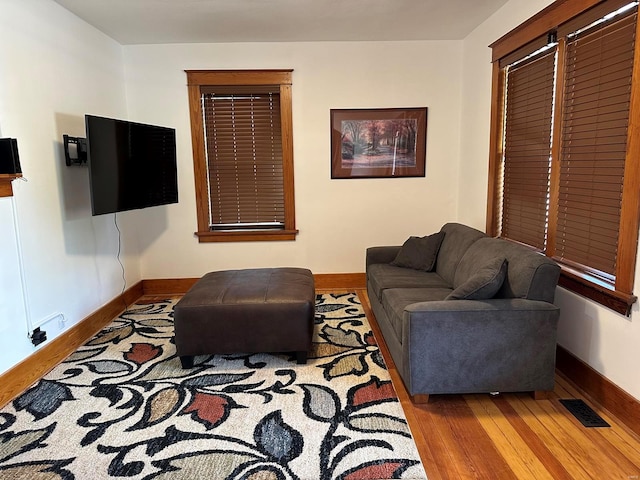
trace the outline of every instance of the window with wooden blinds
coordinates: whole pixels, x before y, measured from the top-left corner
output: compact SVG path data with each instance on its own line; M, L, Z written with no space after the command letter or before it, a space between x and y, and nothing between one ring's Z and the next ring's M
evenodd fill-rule
M202 94L210 203L210 229L215 230L254 229L283 229L285 225L284 190L283 177L279 87L273 88L263 87L254 89L252 94L228 88Z
M529 59L507 69L506 86L505 129L502 189L501 236L535 247L539 250L544 250L546 244L548 209L553 101L554 90L555 48Z
M236 241L293 240L299 231L295 230L291 93L291 70L214 71L196 70L187 72L192 135L198 228L196 234L201 242Z
M487 224L487 233L525 244L558 261L562 268L559 284L628 316L637 297L633 294L640 225L640 137L635 133L640 127L640 86L634 66L640 64L640 47L636 41L638 1L608 0L594 2L568 1L553 3L534 17L492 44L493 66L490 173Z
M555 257L561 261L582 267L611 282L615 280L617 251L625 167L626 150L634 56L636 13L610 24L600 25L569 36L566 46L566 53L562 124L558 212Z

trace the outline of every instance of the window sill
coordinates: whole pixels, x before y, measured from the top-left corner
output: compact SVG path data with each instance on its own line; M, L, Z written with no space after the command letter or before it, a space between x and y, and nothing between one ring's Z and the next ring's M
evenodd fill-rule
M236 242L259 241L290 241L295 240L299 230L266 230L264 231L248 231L202 232L194 232L200 243L217 242Z
M563 267L561 273L558 285L568 290L585 297L626 316L630 316L632 304L637 300L636 296L609 289L606 287L595 283L589 280L588 277L568 270Z

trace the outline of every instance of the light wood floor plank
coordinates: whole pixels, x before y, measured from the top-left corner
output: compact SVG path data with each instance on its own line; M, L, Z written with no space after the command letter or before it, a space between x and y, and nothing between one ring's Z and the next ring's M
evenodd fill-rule
M473 416L468 407L462 399L449 399L441 405L436 399L433 404L416 408L416 416L422 427L429 430L429 444L436 455L436 467L441 472L445 472L446 478L455 479L477 479L490 478L498 480L514 479L517 477L499 475L500 471L505 471L506 464L490 472L489 467L481 462L479 466L474 459L474 455L469 455L469 450L476 448L473 443L469 444L469 438L463 440L465 436L460 430L457 424L457 418L466 417L473 420ZM425 466L428 477L431 470L430 466ZM467 428L467 432L479 430L477 429ZM473 437L478 440L477 432ZM486 451L488 457L492 452ZM492 442L487 442L490 446Z
M544 407L543 402L550 406L550 401L544 402L522 399L521 400L527 407L543 424L548 431L550 436L554 438L563 448L558 452L559 458L565 465L578 465L586 473L587 477L592 479L596 478L595 462L588 459L588 454L583 447L583 442L574 437L582 437L582 435L574 425L564 419L564 413L558 412L555 408Z
M510 395L506 400L523 422L525 422L537 438L551 454L554 460L550 460L545 456L545 464L559 463L569 478L579 480L592 480L593 477L578 463L569 455L565 445L554 435L555 424L552 424L551 428L547 427L548 419L537 414L528 407L531 402L537 405L537 403L548 400L537 401L517 395ZM553 473L555 478L567 478L556 469Z
M610 478L628 479L635 476L640 478L640 468L632 459L627 457L618 447L618 444L614 444L610 440L614 439L616 435L611 435L613 427L599 428L588 428L583 426L575 418L570 418L570 422L577 422L577 428L581 430L584 435L586 445L597 453L590 453L590 458L598 463L610 473ZM559 402L554 406L559 410L564 408ZM601 458L606 458L607 462L602 461Z
M440 475L441 479L452 480L459 478L471 478L464 473L465 469L465 462L462 456L458 455L455 443L451 438L451 434L446 423L437 418L434 419L429 413L421 409L417 409L414 414L419 426L427 440L428 449L433 455L433 464L424 463L424 467L429 479L433 475Z
M470 470L475 474L475 478L490 478L498 480L508 480L516 477L501 453L483 427L481 423L463 397L455 395L435 397L433 406L438 408L439 414L447 419L451 429L455 434L456 441L460 449L468 460Z
M627 455L623 450L624 441L622 442L618 433L623 431L616 424L613 418L607 418L605 411L599 410L597 406L588 404L611 425L611 427L595 428L589 428L585 427L571 414L566 415L568 419L583 433L588 442L589 447L594 449L599 452L618 468L619 472L619 478L625 479L640 475L640 456L636 454L635 457ZM556 400L551 403L558 410L563 412L565 407Z
M549 418L553 421L547 424L556 438L560 438L566 449L573 459L577 462L594 478L603 478L598 476L599 472L607 472L607 479L628 479L629 469L621 469L619 465L609 457L613 452L604 452L593 441L593 436L589 436L589 429L581 427L577 419L566 413L566 409L556 400L545 402L538 402L534 405L530 402L528 407L537 409L537 415Z
M496 446L512 469L518 478L529 478L553 480L552 476L509 422L491 400L485 395L469 395L464 397L478 419L493 440Z
M589 399L586 399L590 406L606 421L613 427L601 430L602 435L616 448L634 464L640 470L640 437L633 432L623 424L617 421L615 417L605 410L601 408L594 402ZM564 392L563 398L580 398L582 394L578 389L565 379L558 375L556 383L557 388Z
M555 480L567 480L576 479L590 480L582 469L572 469L558 459L558 453L562 452L562 448L548 432L540 421L525 407L518 400L524 395L513 394L509 395L501 395L492 399L496 405L536 456L545 466ZM529 394L524 394L529 398Z

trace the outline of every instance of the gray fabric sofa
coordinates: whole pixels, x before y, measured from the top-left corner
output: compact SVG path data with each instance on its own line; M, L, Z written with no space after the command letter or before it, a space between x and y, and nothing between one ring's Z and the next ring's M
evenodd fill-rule
M443 235L432 272L393 265L404 246L369 247L366 252L367 291L372 309L398 371L415 402L426 402L431 394L451 394L493 392L535 392L543 396L554 388L556 342L559 308L553 304L560 268L555 262L521 245L501 239L489 237L482 232L461 224L447 223L441 229ZM491 279L497 292L483 292L491 298L481 298L485 284L478 284L478 277L488 264L502 264L501 271L495 270ZM457 299L454 292L462 291L475 281L476 290L466 299Z

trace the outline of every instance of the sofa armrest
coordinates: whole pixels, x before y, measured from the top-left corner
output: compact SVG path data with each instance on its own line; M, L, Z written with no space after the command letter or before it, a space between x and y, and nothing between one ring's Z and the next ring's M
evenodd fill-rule
M404 310L402 327L403 375L411 395L420 394L486 392L508 392L542 390L553 390L555 376L555 358L559 310L557 306L546 302L523 299L492 299L483 301L465 300L421 302L410 305Z
M378 246L367 248L366 253L366 268L373 264L387 264L392 262L396 257L402 246Z

